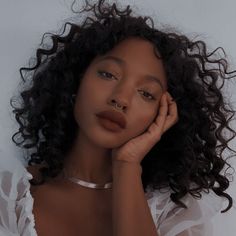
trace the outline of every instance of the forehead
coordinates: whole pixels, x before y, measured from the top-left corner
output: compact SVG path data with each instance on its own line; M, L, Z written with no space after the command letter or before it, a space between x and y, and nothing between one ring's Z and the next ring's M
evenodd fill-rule
M109 51L105 54L110 55L115 55L129 59L130 58L135 58L141 61L146 61L154 63L160 63L160 59L158 59L154 52L155 50L154 46L150 41L139 38L132 37L124 40L120 42L116 45Z

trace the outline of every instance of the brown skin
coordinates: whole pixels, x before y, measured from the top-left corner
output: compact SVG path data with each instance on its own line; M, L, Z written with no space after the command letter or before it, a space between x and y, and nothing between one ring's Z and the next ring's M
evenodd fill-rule
M79 127L79 132L72 149L66 158L65 167L69 175L100 184L113 181L113 188L101 190L88 189L65 180L60 176L41 187L41 191L32 191L35 199L34 210L36 221L37 231L45 235L49 233L48 227L55 225L56 230L49 235L59 235L64 229L64 233L70 231L70 235L81 233L88 235L103 235L124 236L132 235L141 236L148 235L158 236L155 227L142 187L140 162L155 143L159 141L162 134L178 120L176 103L171 102L171 97L167 92L167 83L162 61L156 57L153 51L153 46L150 42L135 38L129 38L120 43L105 55L114 56L123 60L125 64L120 65L111 60L100 61L101 56L95 58L87 69L85 73L78 91L74 111L74 115ZM116 133L105 130L97 121L95 113L112 108L109 102L113 99L126 106L124 113L127 123L126 129ZM142 80L148 74L159 78L160 84ZM69 219L75 223L63 227L57 222ZM52 205L51 212L60 209L61 214L45 216ZM109 78L98 74L99 70L105 71L114 75ZM85 217L90 212L100 212L100 217ZM156 100L149 100L151 96L143 92L145 91L153 95ZM63 199L63 208L61 204L60 195ZM95 227L90 227L92 222ZM52 204L46 203L51 200Z
M154 55L152 43L136 38L125 39L112 50L108 52L105 56L110 55L120 58L127 63L121 66L111 60L98 61L103 57L100 56L95 58L87 69L78 91L74 111L75 118L80 128L77 139L73 148L68 156L67 155L65 166L69 173L84 180L99 183L104 183L112 180L112 168L111 149L116 148L144 132L150 125L156 117L160 101L163 94L167 89L165 72L161 61ZM122 130L121 132L115 133L106 130L99 124L95 115L98 112L112 108L109 102L113 99L126 106L124 113L127 123L126 129ZM147 74L153 75L161 79L162 87L158 83L143 80L143 76ZM107 71L115 76L110 78L103 77L98 74L98 70ZM148 100L150 97L141 90L147 91L153 95L156 100Z

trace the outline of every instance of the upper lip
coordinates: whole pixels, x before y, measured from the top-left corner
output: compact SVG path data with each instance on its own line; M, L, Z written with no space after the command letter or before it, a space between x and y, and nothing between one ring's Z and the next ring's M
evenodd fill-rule
M96 114L99 117L105 118L110 120L116 123L122 128L124 129L126 126L126 120L124 116L123 114L122 116L122 113L112 110L107 110L100 112Z

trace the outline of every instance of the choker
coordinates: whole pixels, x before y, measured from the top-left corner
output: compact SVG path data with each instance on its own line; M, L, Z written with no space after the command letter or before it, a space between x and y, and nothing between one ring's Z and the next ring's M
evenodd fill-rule
M66 173L65 169L63 169L64 177L72 182L82 186L85 187L95 189L108 189L112 188L112 182L111 182L104 184L98 184L90 182L85 181L78 178L73 177L69 177Z

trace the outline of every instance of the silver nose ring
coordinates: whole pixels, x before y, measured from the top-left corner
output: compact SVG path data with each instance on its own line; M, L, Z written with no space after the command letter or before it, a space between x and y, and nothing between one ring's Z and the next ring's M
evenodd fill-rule
M117 104L118 103L115 103L115 107L120 110L122 109L122 106Z

